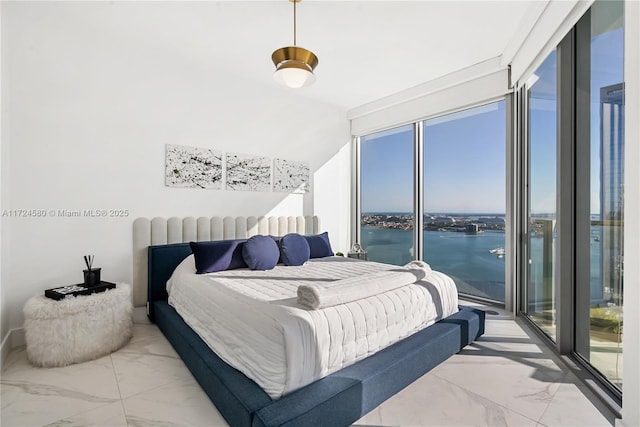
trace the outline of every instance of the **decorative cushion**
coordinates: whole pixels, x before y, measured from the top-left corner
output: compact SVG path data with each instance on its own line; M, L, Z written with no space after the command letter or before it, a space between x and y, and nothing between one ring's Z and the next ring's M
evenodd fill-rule
M280 246L280 242L282 238L281 236L277 236L269 235L269 237L270 237L275 241L278 246L279 248ZM278 261L278 265L279 264L283 263L282 259L282 255L281 253Z
M214 241L196 242L190 242L191 249L194 255L197 274L201 274L247 267L247 265L244 261L242 251L245 240L239 240Z
M242 251L244 260L250 269L255 270L269 270L274 268L278 262L280 256L280 252L277 244L272 237L263 235L255 235L248 239L245 243Z
M279 244L280 248L280 257L285 266L298 266L303 264L310 258L310 246L305 237L296 233L291 233L282 237Z
M316 235L310 235L304 236L309 244L310 250L310 258L318 258L332 256L334 255L333 251L332 251L328 236L328 232L326 232Z

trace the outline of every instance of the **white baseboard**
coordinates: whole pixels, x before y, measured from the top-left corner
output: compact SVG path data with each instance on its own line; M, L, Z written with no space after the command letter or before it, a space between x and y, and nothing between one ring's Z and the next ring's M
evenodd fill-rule
M8 357L11 350L16 347L23 346L26 344L24 328L16 328L9 331L2 341L0 345L0 369L4 367L4 364Z

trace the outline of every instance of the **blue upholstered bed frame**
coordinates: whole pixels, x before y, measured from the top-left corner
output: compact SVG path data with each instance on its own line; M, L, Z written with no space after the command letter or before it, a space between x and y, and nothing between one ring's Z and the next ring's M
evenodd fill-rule
M182 243L148 247L148 313L151 320L157 324L230 426L348 426L477 338L484 333L485 311L467 307L427 328L392 345L369 357L276 400L272 400L258 385L220 359L182 319L167 301L166 282L175 268L191 251L188 243Z

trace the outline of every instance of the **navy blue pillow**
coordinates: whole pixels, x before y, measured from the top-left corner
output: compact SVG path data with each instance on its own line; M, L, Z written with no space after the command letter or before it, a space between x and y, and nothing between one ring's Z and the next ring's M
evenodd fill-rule
M224 241L190 242L190 247L194 256L197 274L201 274L247 267L242 255L242 249L246 240L228 240Z
M332 251L327 232L316 235L312 235L304 236L309 244L310 250L310 258L318 258L332 256L334 255L333 251Z
M280 252L277 244L273 238L269 236L259 235L255 235L248 239L244 244L242 251L244 260L249 268L253 270L269 270L274 268L278 262L280 256Z
M310 258L310 247L305 237L296 233L291 233L282 237L279 244L280 248L280 257L285 266L298 266L303 264Z
M275 241L279 248L280 245L280 242L282 237L278 236L269 235L269 237L270 237ZM281 253L278 262L278 264L280 264L284 261L282 261L282 256Z

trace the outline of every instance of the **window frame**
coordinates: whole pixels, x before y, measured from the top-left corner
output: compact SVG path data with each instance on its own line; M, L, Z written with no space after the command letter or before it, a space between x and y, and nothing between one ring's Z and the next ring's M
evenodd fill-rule
M361 218L362 214L361 199L361 149L362 139L367 136L412 124L414 138L413 161L414 190L413 197L414 231L413 235L414 259L423 259L424 203L423 183L424 171L424 124L429 120L504 101L505 105L505 181L506 189L505 212L505 294L504 301L488 299L468 294L459 294L466 299L503 307L510 312L515 312L516 302L515 298L516 292L515 287L517 270L516 257L517 240L515 231L510 225L514 223L517 199L517 187L515 183L515 175L519 169L516 165L518 152L514 148L516 127L511 124L514 116L513 94L509 93L502 96L494 97L474 104L462 106L458 109L445 111L414 121L395 124L391 126L379 129L365 135L352 135L352 196L351 245L361 242Z
M622 400L622 391L578 352L585 344L580 338L579 322L589 318L590 286L579 286L590 281L590 273L577 267L582 261L590 258L590 216L579 215L590 210L590 179L577 179L590 171L591 57L591 7L560 42L557 47L557 136L556 140L557 158L557 217L558 221L556 267L556 337L555 342L527 315L527 266L529 250L526 237L527 230L529 154L530 144L528 133L530 121L527 94L530 87L526 82L516 92L516 128L519 175L519 191L517 203L518 233L522 236L517 264L517 315L541 337L543 341L570 365L580 367L572 371L591 388L611 410L620 415Z

